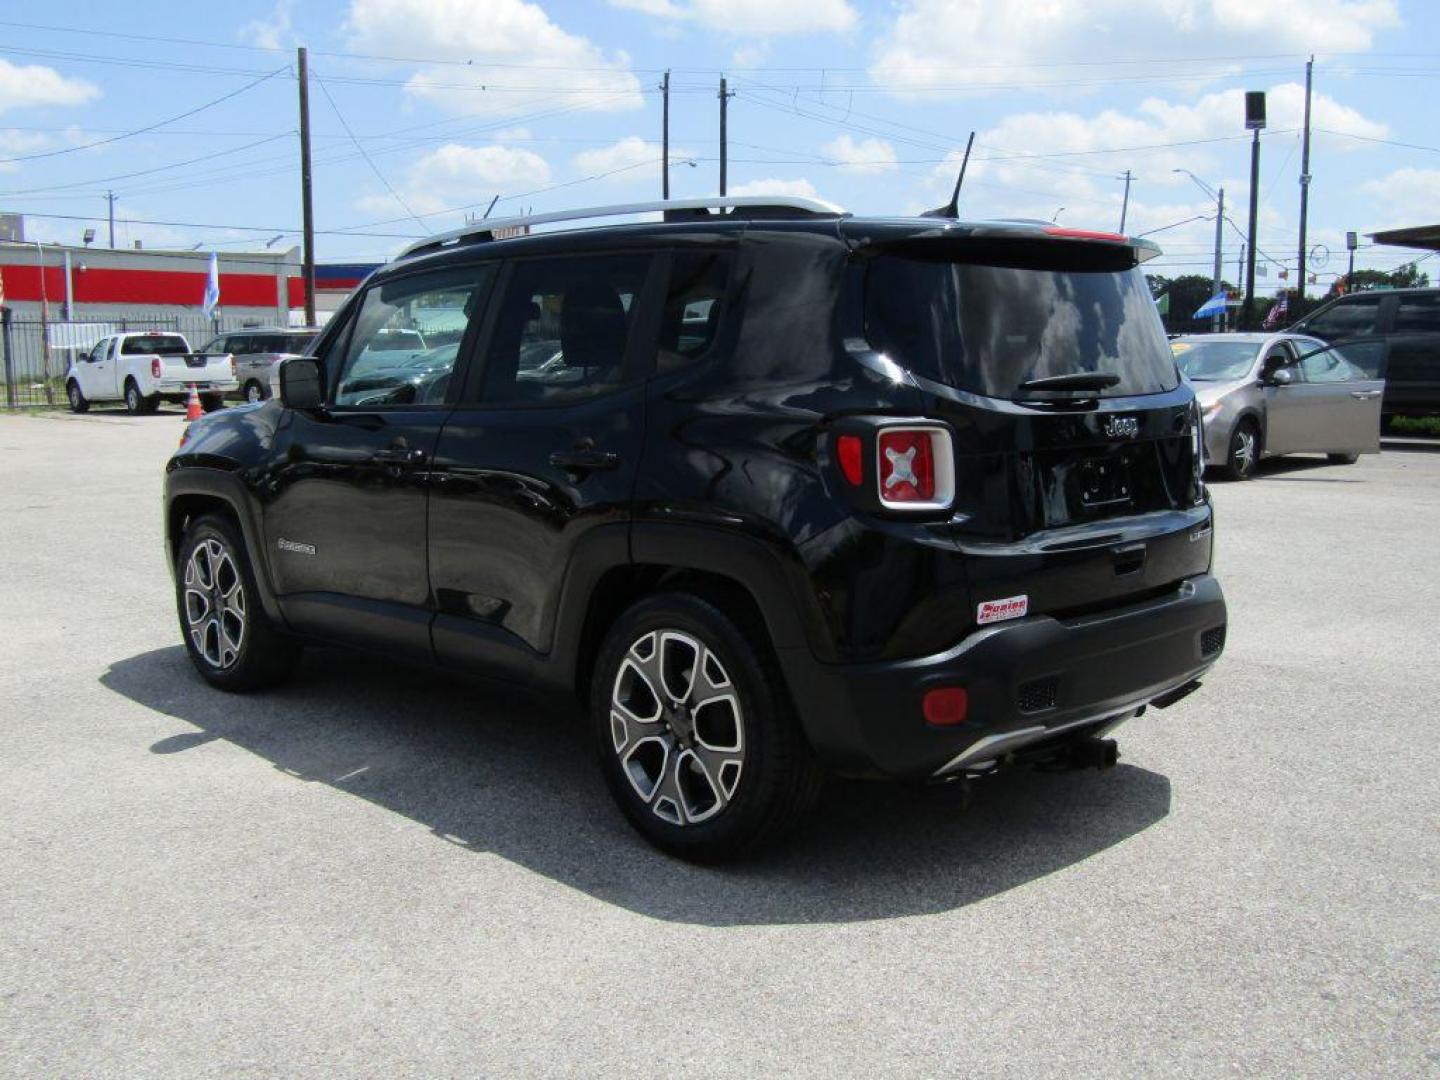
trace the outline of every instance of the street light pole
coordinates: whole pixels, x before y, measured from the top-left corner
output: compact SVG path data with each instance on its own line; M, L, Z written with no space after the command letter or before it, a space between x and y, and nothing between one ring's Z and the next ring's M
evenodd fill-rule
M1245 94L1246 126L1252 133L1251 166L1249 198L1249 220L1245 284L1246 291L1242 310L1241 329L1250 329L1254 300L1255 258L1258 223L1258 204L1260 132L1266 125L1266 94L1262 91L1252 91Z
M1224 195L1223 187L1213 189L1190 170L1182 168L1176 168L1171 171L1185 174L1208 195L1216 200L1216 223L1213 268L1213 287L1212 296L1219 293L1223 286L1223 271L1222 267L1223 251ZM1223 328L1223 314L1217 313L1213 321L1213 331L1219 333Z

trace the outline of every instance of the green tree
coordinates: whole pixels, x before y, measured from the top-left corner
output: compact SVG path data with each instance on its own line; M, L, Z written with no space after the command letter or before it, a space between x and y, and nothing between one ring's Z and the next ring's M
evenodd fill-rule
M1169 313L1162 318L1168 331L1178 333L1205 332L1213 326L1211 318L1196 320L1192 318L1193 313L1213 295L1213 280L1206 276L1192 274L1184 275L1171 279L1159 274L1147 275L1153 295L1168 294L1170 298ZM1222 280L1222 287L1230 291L1232 286Z
M1374 289L1426 287L1431 283L1428 273L1422 272L1414 262L1405 264L1393 271L1362 269L1354 271L1350 284L1344 286L1347 292ZM1332 284L1326 297L1332 297L1339 294L1341 285L1345 282L1344 276L1338 276Z

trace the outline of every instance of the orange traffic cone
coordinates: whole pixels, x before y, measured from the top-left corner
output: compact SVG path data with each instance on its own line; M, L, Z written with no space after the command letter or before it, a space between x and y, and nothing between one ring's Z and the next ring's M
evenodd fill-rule
M188 423L202 418L203 411L196 384L190 384L189 395L186 406L186 419Z

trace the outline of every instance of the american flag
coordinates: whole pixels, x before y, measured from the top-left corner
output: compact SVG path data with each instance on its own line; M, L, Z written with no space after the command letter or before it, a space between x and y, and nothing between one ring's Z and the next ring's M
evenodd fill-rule
M1263 322L1263 328L1267 330L1274 330L1285 321L1288 313L1288 296L1282 293L1272 305Z

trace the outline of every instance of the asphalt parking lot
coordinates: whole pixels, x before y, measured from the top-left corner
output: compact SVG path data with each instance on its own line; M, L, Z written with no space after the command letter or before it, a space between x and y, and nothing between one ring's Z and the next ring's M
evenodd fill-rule
M1414 442L1346 468L1303 459L1269 466L1255 482L1216 486L1218 563L1233 618L1226 655L1198 695L1119 730L1123 764L1107 774L1015 775L979 785L971 808L885 786L836 783L794 841L746 866L702 870L655 854L624 826L572 725L519 698L333 650L312 650L287 689L250 699L221 695L198 680L180 647L160 530L160 469L182 426L172 410L153 416L0 416L0 724L0 1074L9 1075L940 1075L1018 1076L1435 1075L1440 1071L1440 576L1440 447Z

